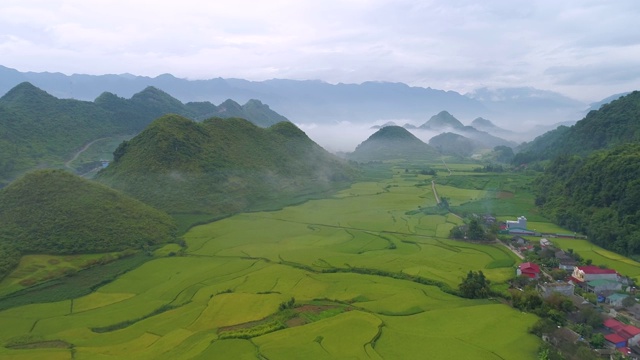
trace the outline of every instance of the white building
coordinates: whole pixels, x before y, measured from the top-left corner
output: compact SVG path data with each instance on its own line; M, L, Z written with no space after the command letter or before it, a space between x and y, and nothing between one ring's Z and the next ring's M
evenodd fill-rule
M517 218L517 221L507 220L506 223L507 229L527 229L527 221L526 217L522 216L521 216Z

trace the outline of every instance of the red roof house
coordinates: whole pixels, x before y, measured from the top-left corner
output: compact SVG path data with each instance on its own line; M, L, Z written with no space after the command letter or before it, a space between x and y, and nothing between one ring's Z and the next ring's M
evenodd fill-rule
M630 325L626 325L616 333L627 339L633 338L634 337L638 335L640 335L640 329L634 326Z
M517 275L520 276L520 275L529 277L530 278L535 279L539 278L540 271L540 267L536 264L531 262L528 262L520 264L517 270Z
M613 344L618 348L629 346L633 346L637 345L640 340L640 329L632 325L627 325L622 323L617 320L611 318L607 318L603 323L604 326L613 332L613 333L606 335L605 339Z
M575 266L572 275L573 280L581 283L596 280L611 280L618 281L618 275L615 269L604 269L597 266L590 265L588 266Z
M611 334L605 335L605 339L611 343L615 345L616 348L626 347L627 342L626 339L615 333Z
M612 331L616 332L623 328L626 325L617 320L612 318L607 318L603 323L604 326Z

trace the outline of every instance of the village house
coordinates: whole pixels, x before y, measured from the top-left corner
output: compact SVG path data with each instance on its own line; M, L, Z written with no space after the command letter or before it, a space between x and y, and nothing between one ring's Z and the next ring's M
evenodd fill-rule
M507 229L523 229L523 230L527 229L527 221L526 217L522 216L519 216L516 221L508 220L506 222Z
M516 221L508 220L505 222L504 226L501 226L501 233L505 233L513 235L535 235L535 232L527 229L527 219L523 216L519 216Z
M557 282L553 283L549 283L539 284L538 287L542 297L546 299L555 293L561 294L569 297L574 294L574 290L575 288L574 284L566 282Z
M605 335L605 339L613 346L617 348L628 348L633 346L637 346L640 341L640 329L632 325L626 325L617 320L612 318L608 318L603 323L604 327L611 333Z
M602 279L599 279L586 282L586 291L596 293L611 292L620 291L622 288L622 284L616 280Z
M619 276L614 269L604 269L597 266L590 265L586 266L575 266L571 278L579 284L583 284L590 281L597 280L606 280L619 281Z
M568 254L564 251L563 250L559 250L555 252L555 258L558 259L560 269L569 271L573 271L575 266L577 265L577 261L576 261Z
M540 275L540 269L539 265L536 264L531 262L527 262L519 265L519 266L516 270L516 275L519 276L524 276L528 277L532 279L538 279Z
M625 299L630 296L629 295L620 293L614 293L607 297L605 301L606 303L615 308L619 308L623 307L622 303L624 299Z

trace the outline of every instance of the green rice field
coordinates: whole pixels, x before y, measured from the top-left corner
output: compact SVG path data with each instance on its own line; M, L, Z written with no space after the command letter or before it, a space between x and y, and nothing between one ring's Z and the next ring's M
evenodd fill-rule
M415 186L431 177L420 175L409 177L394 169L394 175L355 184L330 198L310 201L276 211L245 213L189 229L183 237L189 247L183 255L166 256L181 250L172 244L158 251L155 258L123 274L89 294L59 301L12 307L0 312L0 359L304 359L535 359L540 340L526 331L538 319L493 300L468 300L451 293L469 270L481 270L496 284L513 277L518 258L503 246L474 244L446 239L451 228L463 220L451 214L431 215L413 210L437 205L430 186ZM454 204L483 199L488 195L485 189L466 189L437 184L439 192Z

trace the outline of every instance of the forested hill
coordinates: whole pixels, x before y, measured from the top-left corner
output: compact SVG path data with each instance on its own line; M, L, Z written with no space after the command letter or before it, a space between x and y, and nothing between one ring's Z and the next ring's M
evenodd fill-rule
M373 134L366 140L357 146L355 150L347 158L359 161L402 159L423 160L435 159L440 155L434 148L423 142L404 128L399 126L385 126Z
M570 127L561 127L538 137L533 141L522 146L514 159L514 164L521 164L550 159L562 154L569 154L586 155L596 150L610 148L622 144L640 141L640 92L635 91L603 106L598 110L590 111L585 118Z
M623 254L634 255L640 254L640 143L620 145L613 149L597 151L586 158L575 156L561 156L556 158L547 169L543 177L538 180L536 203L541 206L543 212L557 223L574 231L585 233L591 242Z
M305 196L322 193L352 179L355 173L353 169L341 160L327 152L307 137L305 133L289 122L282 122L265 129L242 119L234 118L227 119L213 118L198 123L177 115L166 115L156 120L141 133L115 150L113 163L97 175L97 180L129 194L147 203L172 213L197 213L222 216L270 203L274 206L297 201Z
M239 116L255 122L261 126L267 126L286 119L258 101L253 100L242 106L230 100L219 107L207 102L184 104L162 91L150 86L130 99L123 99L109 93L103 93L93 102L56 98L28 83L21 83L5 94L0 100L0 187L27 170L39 167L59 167L84 145L96 139L110 136L127 134L132 135L141 131L155 118L168 113L176 113L197 120L215 116L222 117Z
M146 246L174 240L176 229L172 219L166 214L125 195L100 184L84 179L62 170L40 170L29 173L0 190L0 278L4 277L10 269L17 265L21 254L30 253L65 254L118 251L130 248L137 249Z

